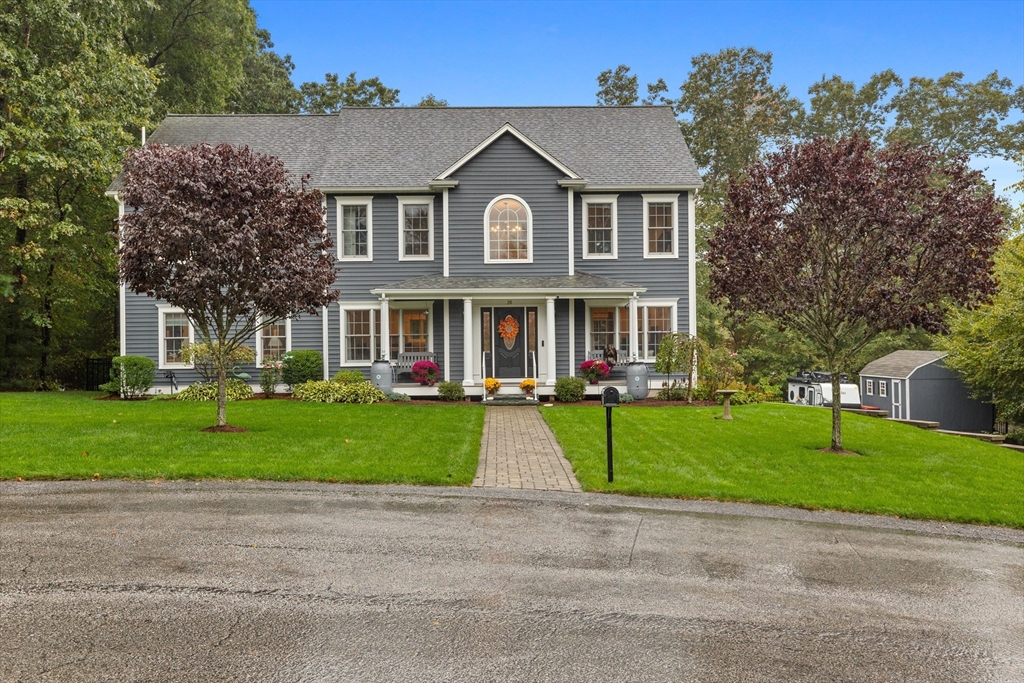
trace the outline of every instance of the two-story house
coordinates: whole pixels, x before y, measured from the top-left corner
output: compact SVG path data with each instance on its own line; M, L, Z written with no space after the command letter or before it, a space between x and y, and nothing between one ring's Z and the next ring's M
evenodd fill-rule
M413 358L434 358L445 380L461 382L471 396L483 394L483 379L494 376L513 388L520 378L537 377L539 393L607 347L616 348L621 363L631 358L653 363L660 339L669 332L696 330L694 263L694 196L702 181L669 107L526 107L510 108L349 108L327 116L169 116L148 141L182 146L198 143L245 145L278 156L295 175L308 174L325 196L327 224L337 248L340 300L320 313L264 328L253 342L261 359L298 349L315 349L323 353L325 377L345 368L368 371L373 360L386 357L405 371ZM183 385L197 379L181 362L180 347L194 337L194 329L181 311L147 297L121 290L121 353L151 356ZM436 392L414 386L398 389L413 394ZM168 384L160 371L157 389L166 392Z

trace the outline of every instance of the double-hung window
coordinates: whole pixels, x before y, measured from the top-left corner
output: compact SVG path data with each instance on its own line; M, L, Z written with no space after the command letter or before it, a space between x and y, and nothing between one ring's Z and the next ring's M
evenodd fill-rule
M368 365L374 360L381 357L380 320L380 309L371 305L357 305L349 306L343 305L341 311L342 365Z
M266 325L259 330L257 336L257 362L280 361L290 348L290 320L285 319Z
M612 259L617 257L617 195L583 195L582 200L584 227L584 238L583 259Z
M383 343L387 344L387 356L394 361L401 352L427 352L432 350L432 336L430 328L430 303L424 302L421 306L417 301L415 307L389 308L389 329L386 343L382 336L381 311L379 305L357 303L341 305L342 364L352 366L364 366L385 355ZM407 307L410 302L403 302Z
M372 244L372 197L350 197L336 196L337 212L338 238L337 242L339 260L372 260L373 253Z
M645 195L643 196L644 214L644 258L669 258L676 257L678 253L678 195Z
M165 369L190 367L184 361L184 347L194 341L194 329L185 313L179 308L163 305L158 306L160 336L159 343L159 368Z
M878 384L879 396L882 397L887 397L887 382L881 379Z
M659 344L664 337L674 331L675 313L675 306L656 306L646 305L637 307L638 342L640 349L640 356L646 360L652 361L656 358Z
M432 248L433 240L433 196L423 197L399 197L400 246L399 255L399 260L433 260Z
M609 346L617 349L620 361L625 361L630 354L630 308L625 306L616 307L589 307L588 352L602 351ZM657 355L658 346L666 335L676 331L676 302L672 300L646 302L638 302L635 324L637 333L638 355L641 360L653 362Z
M601 351L608 347L617 349L620 359L625 359L629 352L629 307L596 307L590 308L590 328L589 351Z
M874 396L874 381L869 379L865 381L865 391L866 395L870 396Z

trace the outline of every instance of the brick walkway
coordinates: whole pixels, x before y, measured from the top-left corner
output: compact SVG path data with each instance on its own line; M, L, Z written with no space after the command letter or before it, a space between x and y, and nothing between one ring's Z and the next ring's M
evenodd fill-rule
M582 491L564 454L536 407L531 406L487 407L478 470L472 486L539 490Z

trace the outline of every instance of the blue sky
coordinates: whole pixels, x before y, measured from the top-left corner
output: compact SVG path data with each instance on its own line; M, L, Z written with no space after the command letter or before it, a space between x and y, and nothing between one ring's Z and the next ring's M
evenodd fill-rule
M774 80L805 99L808 86L823 75L837 74L860 83L882 69L893 68L899 75L936 77L950 71L963 71L968 80L976 80L995 70L1018 84L1024 83L1024 0L981 2L430 2L341 2L282 0L252 0L260 25L270 31L277 51L293 55L295 81L321 80L325 72L356 73L362 78L378 76L387 86L400 89L401 103L413 106L427 92L446 99L452 106L519 105L594 105L597 73L621 63L629 64L644 84L662 77L674 94L689 72L691 56L732 46L751 46L774 53ZM1017 178L1012 163L983 162L1000 188Z

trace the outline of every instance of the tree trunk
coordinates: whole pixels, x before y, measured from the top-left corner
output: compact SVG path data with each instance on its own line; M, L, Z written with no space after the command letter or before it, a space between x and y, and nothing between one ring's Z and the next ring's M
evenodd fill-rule
M830 368L832 383L832 432L831 449L838 452L843 450L842 442L841 423L842 408L841 401L841 378L837 368Z
M217 426L226 426L226 369L224 363L220 361L218 369L218 386L217 409Z

